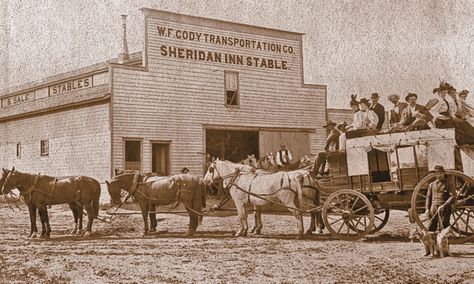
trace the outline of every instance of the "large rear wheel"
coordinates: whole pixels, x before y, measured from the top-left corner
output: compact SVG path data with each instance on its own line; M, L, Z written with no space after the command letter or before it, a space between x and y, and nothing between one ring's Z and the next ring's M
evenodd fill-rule
M451 231L453 235L451 239L451 243L462 243L467 241L474 240L474 180L470 177L458 171L447 170L445 177L447 181L451 186L453 195L456 199L452 207L452 212L450 218ZM427 191L429 184L437 179L433 173L424 177L416 186L413 193L411 203L411 216L418 226L422 229L426 229L431 218L425 215L425 207Z
M327 229L329 230L332 235L342 240L359 240L368 234L374 227L374 209L367 197L361 193L353 190L340 190L330 195L324 204L323 209L323 220Z

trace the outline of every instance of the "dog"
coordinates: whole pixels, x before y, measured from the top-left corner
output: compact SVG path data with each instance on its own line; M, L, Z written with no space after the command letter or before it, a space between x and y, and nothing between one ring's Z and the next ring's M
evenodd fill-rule
M438 252L437 237L436 232L429 232L429 231L425 229L421 231L420 232L418 228L415 233L414 231L413 238L417 238L423 243L425 250L425 255L423 256L427 256L431 255L434 256L438 254L439 250Z
M437 249L439 253L439 256L442 258L446 256L452 256L449 246L449 237L451 234L451 227L449 226L440 231L437 235L436 237L436 241Z

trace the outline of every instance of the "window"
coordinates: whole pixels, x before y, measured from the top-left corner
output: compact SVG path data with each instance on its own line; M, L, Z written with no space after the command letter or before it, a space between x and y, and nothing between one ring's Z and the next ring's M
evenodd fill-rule
M49 140L41 140L40 145L40 152L41 156L48 156L49 154Z
M369 168L372 178L373 183L382 182L387 182L391 181L390 170L390 165L388 155L389 153L381 151L376 149L372 149L368 154Z
M21 157L21 145L22 144L18 143L16 145L16 157L19 158Z
M225 102L226 106L237 106L240 104L239 95L239 82L238 73L236 72L230 72L226 71L224 72L225 82Z
M139 140L125 140L125 160L124 162L125 170L134 170L141 171L141 141Z

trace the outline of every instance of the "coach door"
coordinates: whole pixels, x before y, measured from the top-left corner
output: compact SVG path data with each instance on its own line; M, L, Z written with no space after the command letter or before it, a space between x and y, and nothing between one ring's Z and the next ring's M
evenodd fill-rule
M156 173L163 176L167 176L170 175L170 143L152 143L152 172Z

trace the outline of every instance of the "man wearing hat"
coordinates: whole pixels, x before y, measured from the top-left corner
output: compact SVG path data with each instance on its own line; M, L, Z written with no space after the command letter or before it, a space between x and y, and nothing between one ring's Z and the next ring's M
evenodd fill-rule
M440 165L436 165L434 168L434 173L437 179L429 184L426 198L425 207L425 215L429 218L428 231L435 231L440 230L449 226L450 220L451 210L451 206L455 200L455 197L453 197L451 187L451 183L446 180L444 168Z
M322 177L324 175L324 171L326 164L326 160L329 154L339 151L339 139L342 131L335 128L336 124L329 119L326 124L322 127L327 129L328 135L326 139L326 143L324 148L324 152L319 152L316 159L314 166L313 165L312 175L318 178ZM341 126L340 130L343 127ZM344 128L345 130L345 125Z
M378 93L372 93L371 96L371 103L369 109L374 111L376 114L378 118L378 122L376 126L376 130L381 130L384 122L385 120L385 110L383 106L377 101L379 101L379 97Z
M428 129L430 128L427 123L432 120L432 116L429 112L424 106L417 104L417 95L414 93L407 93L409 94L405 97L405 101L409 104L404 109L402 113L400 123L403 127L405 131L418 130Z
M280 150L276 153L276 155L275 159L278 166L279 167L281 168L291 163L292 159L292 157L291 152L287 149L285 144L281 144L280 146Z
M396 123L400 122L401 118L401 114L402 114L404 109L408 106L408 104L404 102L400 102L400 96L397 94L392 94L388 96L388 100L394 105L389 114L389 127L393 127Z
M461 107L460 108L460 114L462 119L466 119L471 125L473 124L474 112L474 107L468 104L466 100L469 93L469 91L467 90L462 90L458 95Z

